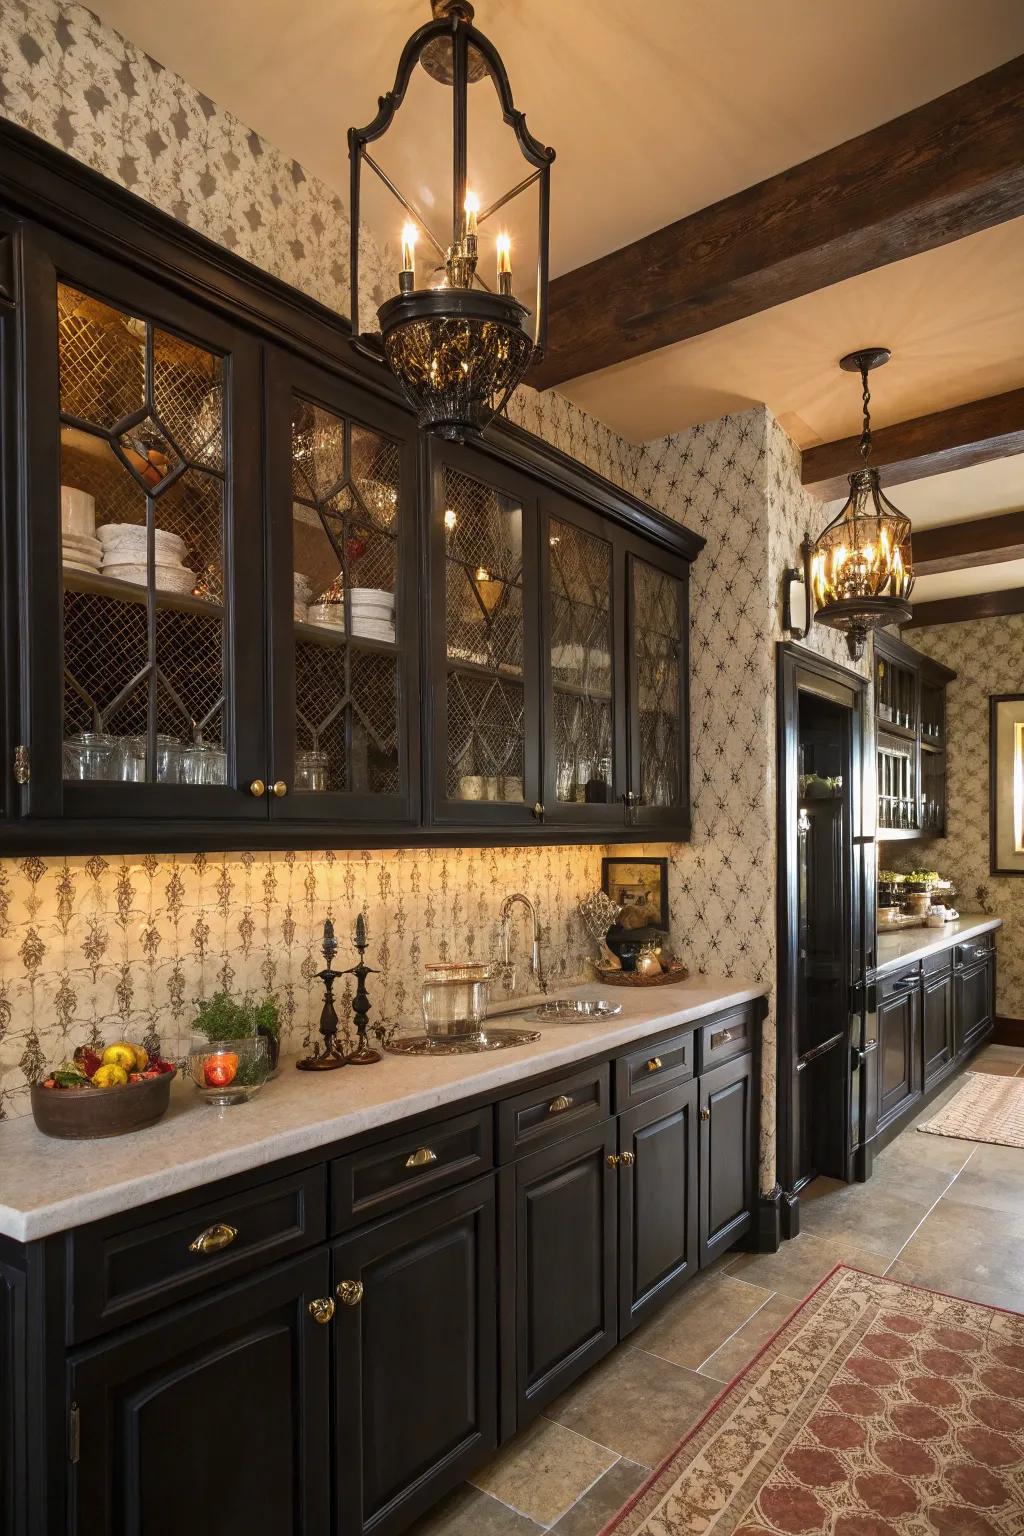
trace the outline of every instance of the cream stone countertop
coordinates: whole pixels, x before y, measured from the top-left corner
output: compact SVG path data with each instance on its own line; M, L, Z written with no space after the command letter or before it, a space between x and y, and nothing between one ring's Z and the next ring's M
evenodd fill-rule
M904 964L938 953L956 944L998 929L1003 925L1000 917L986 917L980 914L968 914L950 922L946 922L941 930L924 927L908 928L894 932L879 931L877 937L877 975Z
M293 1058L283 1058L281 1073L251 1102L220 1111L199 1099L191 1083L175 1082L167 1115L152 1128L108 1140L62 1141L43 1136L29 1115L0 1126L0 1234L25 1243L332 1143L440 1106L458 1107L459 1099L523 1082L534 1076L765 995L765 988L750 982L701 977L643 992L591 983L551 994L620 1002L623 1013L611 1019L547 1025L527 1023L519 1016L495 1019L495 1024L542 1030L541 1039L531 1044L479 1055L432 1058L386 1055L378 1065L319 1074L295 1072Z

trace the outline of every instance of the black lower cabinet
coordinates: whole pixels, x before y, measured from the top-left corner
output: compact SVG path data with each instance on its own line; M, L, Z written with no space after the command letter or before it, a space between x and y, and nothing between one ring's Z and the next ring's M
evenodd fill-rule
M672 1293L686 1283L697 1269L698 1251L697 1109L698 1087L695 1079L679 1088L658 1096L619 1117L619 1335L623 1338Z
M993 1014L994 969L991 957L955 973L956 1013L956 1039L957 1055L970 1050L980 1035L992 1024Z
M516 1380L516 1424L520 1428L567 1386L613 1347L617 1338L616 1296L617 1292L617 1185L615 1165L615 1121L608 1119L593 1129L585 1130L527 1156L502 1172L509 1195L514 1273L512 1329Z
M755 1172L754 1139L755 1116L753 1058L748 1054L702 1075L699 1081L700 1162L699 1256L702 1268L732 1245L751 1227Z
M397 1532L459 1482L497 1447L497 1262L494 1177L490 1175L338 1241L331 1253L337 1309L334 1322L336 1413L334 1460L339 1531L345 1536Z
M955 1055L953 977L948 967L943 973L924 976L922 992L922 1005L923 1087L928 1091L947 1070Z
M314 1322L308 1304L329 1295L329 1255L324 1247L217 1293L213 1298L162 1314L156 1322L121 1331L113 1341L83 1351L68 1364L71 1417L70 1532L87 1536L328 1536L330 1525L328 1479L330 1329Z
M921 1070L919 1032L921 998L919 977L886 978L881 985L878 1009L878 1064L877 1068L878 1100L877 1124L879 1129L905 1109L921 1093Z

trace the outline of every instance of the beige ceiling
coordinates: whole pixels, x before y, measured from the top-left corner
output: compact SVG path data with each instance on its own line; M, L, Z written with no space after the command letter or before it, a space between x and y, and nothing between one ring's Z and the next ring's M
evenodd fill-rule
M967 570L940 573L919 577L915 585L912 599L914 606L942 599L1010 589L1024 588L1024 558L995 565L974 567Z
M987 517L1024 509L1024 454L1009 457L901 485L885 484L885 490L898 507L910 517L915 529L925 529ZM835 502L836 512L842 503Z

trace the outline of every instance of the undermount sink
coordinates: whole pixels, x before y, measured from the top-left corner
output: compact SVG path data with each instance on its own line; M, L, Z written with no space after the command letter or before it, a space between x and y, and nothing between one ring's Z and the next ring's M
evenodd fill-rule
M603 1020L618 1016L622 1011L622 1005L604 1000L572 999L555 999L531 1006L525 1010L523 1017L528 1021L550 1026L558 1024L576 1024L591 1020Z

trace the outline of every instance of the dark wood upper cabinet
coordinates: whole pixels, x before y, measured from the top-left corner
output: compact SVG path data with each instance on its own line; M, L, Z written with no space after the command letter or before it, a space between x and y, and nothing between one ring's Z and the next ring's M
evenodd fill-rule
M876 729L877 739L877 828L879 840L894 840L923 836L946 836L946 688L957 674L888 634L876 633L874 644Z
M627 536L627 650L629 706L628 729L629 785L627 791L627 824L661 830L682 829L682 836L689 836L688 605L688 564L642 545Z

